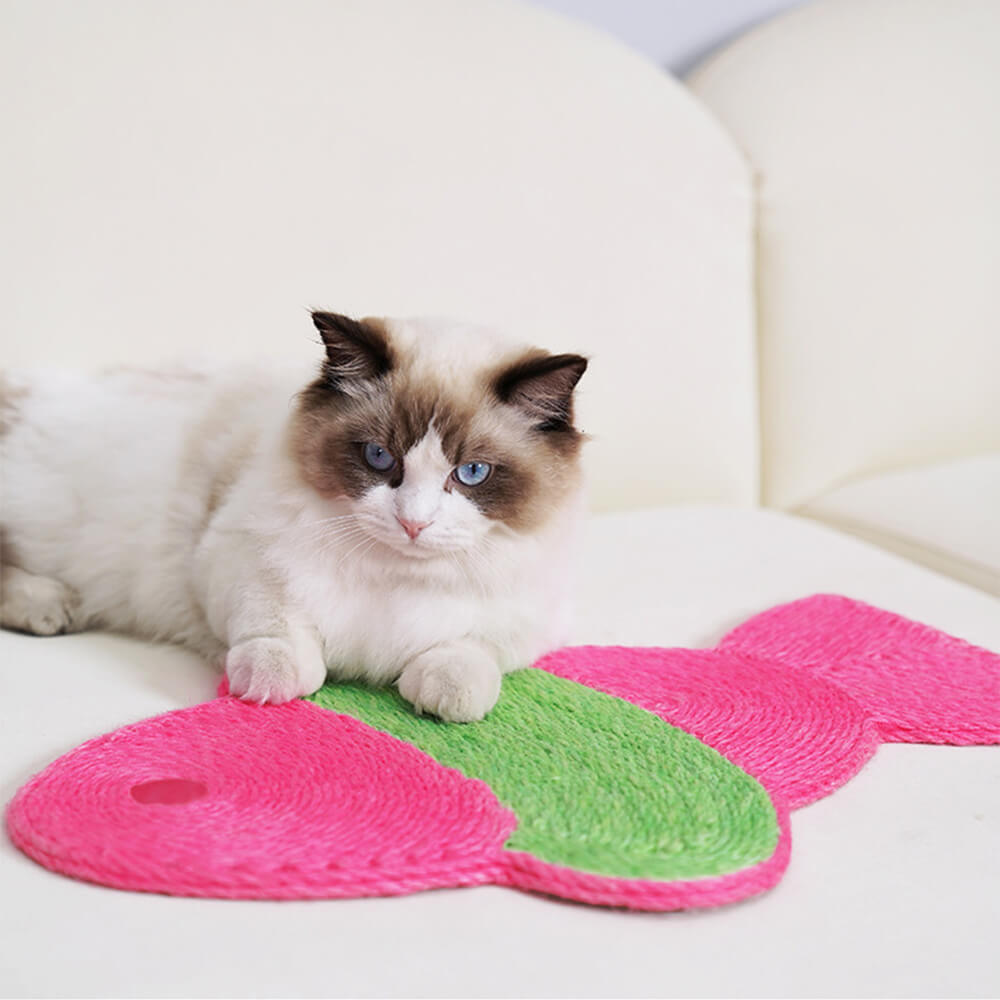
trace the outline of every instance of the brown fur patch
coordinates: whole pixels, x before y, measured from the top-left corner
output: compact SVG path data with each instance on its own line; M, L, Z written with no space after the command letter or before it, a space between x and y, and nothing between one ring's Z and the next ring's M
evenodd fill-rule
M180 505L200 508L199 532L204 530L224 503L246 467L259 442L254 429L233 418L233 414L252 405L253 391L244 382L234 382L204 398L197 418L185 431L176 480L176 494ZM186 511L171 520L178 525L192 522Z
M394 367L395 359L388 334L382 322L374 318L355 320L343 315L320 311L312 311L312 319L323 340L328 355L323 374L331 388L343 388L348 384L359 380L366 381L380 378Z
M19 565L13 545L10 540L5 529L0 524L0 570L5 566Z
M214 471L205 508L204 523L207 525L229 495L247 464L257 444L256 440L248 437L234 443L230 451L226 453L222 462Z
M370 370L360 376L364 385L345 386L341 377L331 381L326 370L301 393L292 428L292 447L306 481L324 495L358 497L381 482L397 488L405 477L405 454L434 427L442 442L442 449L453 467L474 460L489 462L493 469L486 482L472 488L450 479L442 488L457 490L474 502L484 515L525 533L539 527L561 506L580 481L578 455L584 438L572 425L571 393L587 362L576 355L551 356L538 350L486 370L459 385L444 374L416 376L407 357L390 344L391 367L372 377ZM362 450L368 441L386 447L397 461L393 469L382 473L367 466Z
M493 388L501 400L521 408L534 421L536 430L548 432L573 431L573 390L587 368L587 359L575 354L550 355L542 351L533 351L520 359L501 368L495 376Z
M18 420L20 415L20 404L27 396L29 392L27 387L15 384L4 374L0 372L0 435L7 433L15 424Z

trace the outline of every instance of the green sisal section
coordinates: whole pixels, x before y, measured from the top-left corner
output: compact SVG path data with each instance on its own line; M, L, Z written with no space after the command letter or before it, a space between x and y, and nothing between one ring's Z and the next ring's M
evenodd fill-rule
M351 716L420 748L440 763L487 783L519 820L505 847L530 853L547 862L607 876L672 880L727 874L764 860L774 852L780 832L770 797L756 781L699 740L630 703L534 668L506 675L499 703L483 722L459 725L417 715L395 690L374 690L353 684L328 684L309 699L322 707Z

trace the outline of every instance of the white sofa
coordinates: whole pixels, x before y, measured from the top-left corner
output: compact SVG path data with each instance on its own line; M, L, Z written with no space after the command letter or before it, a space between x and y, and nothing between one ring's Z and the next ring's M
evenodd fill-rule
M1000 255L1000 137L997 4L990 1L840 0L808 5L752 32L697 68L689 82L745 152L754 171L757 209L757 290L763 502L827 522L1000 596L1000 301L996 278Z
M981 498L997 486L1000 369L988 253L996 260L1000 200L990 182L1000 150L986 89L1000 85L1000 71L985 58L1000 37L998 8L986 0L826 0L750 33L681 85L608 37L509 0L179 2L153 5L104 0L15 0L6 6L0 60L12 99L3 108L7 295L0 298L3 364L97 365L203 352L233 359L315 354L304 306L371 314L454 314L513 327L550 347L587 351L594 360L580 391L595 505L581 559L577 642L705 646L752 612L818 591L845 593L1000 651L1000 601L986 592L998 567L996 521ZM0 992L26 996L625 995L987 995L997 990L1000 752L890 745L842 791L793 815L793 863L779 887L749 903L689 914L639 915L571 905L497 888L440 891L401 898L279 904L182 899L118 892L52 875L0 843ZM102 731L213 697L216 677L187 652L97 633L42 640L4 632L0 637L0 800L57 756ZM931 549L952 559L939 574L915 563ZM926 121L940 136L927 163ZM873 536L878 547L818 522Z

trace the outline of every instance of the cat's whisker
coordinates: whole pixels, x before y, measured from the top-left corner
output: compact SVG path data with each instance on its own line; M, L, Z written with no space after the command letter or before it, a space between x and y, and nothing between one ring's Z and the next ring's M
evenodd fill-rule
M365 530L361 525L354 524L334 526L332 528L324 526L316 528L305 529L301 533L304 538L321 540L346 537L356 532Z
M484 576L474 562L465 563L455 552L450 554L458 568L470 585L477 589L483 600L487 600L489 595ZM472 555L475 550L465 550L464 555Z
M345 515L341 516L313 521L296 525L296 529L301 530L318 530L335 528L356 523L357 519L356 515Z
M304 523L289 523L280 527L270 528L250 525L246 528L232 529L224 529L220 528L214 529L220 532L224 531L229 533L247 531L251 534L267 537L274 537L287 536L290 532L294 532L315 530L319 531L333 527L343 526L337 522L354 520L356 515L343 515L339 517Z
M324 556L341 551L345 545L349 545L360 539L363 535L359 532L344 537L329 539L306 540L301 544L310 552L314 552Z
M484 559L475 569L475 571L482 582L485 600L493 597L493 591L488 582L491 577L491 568Z
M446 555L447 555L450 561L455 567L457 571L465 581L465 582L471 586L472 582L466 570L455 551L447 551Z
M311 544L317 547L317 551L325 553L342 548L344 544L354 542L359 539L370 537L362 528L355 528L354 530L337 536L326 538L319 538L312 541Z
M362 546L366 540L370 541L372 543L367 547L370 548L378 540L366 533L360 542L356 544L341 557L341 562L346 562L350 556Z
M488 537L481 539L476 548L469 550L471 557L480 563L484 571L496 573L509 559L504 547Z
M356 516L348 516L350 517L318 521L296 526L296 530L312 533L327 531L335 531L354 526L360 523Z
M359 563L376 544L378 540L374 537L370 537L367 545L364 545L364 540L353 548L344 556L342 561L345 562L353 554L357 552L356 559ZM361 548L362 544L365 547Z
M329 529L310 529L298 533L298 543L314 547L319 551L334 545L342 544L351 540L356 537L365 533L363 528L359 525L344 525Z
M485 601L489 600L491 595L489 593L484 574L473 565L466 568L469 575L470 574L474 585L478 591L482 599Z
M331 524L337 521L355 521L359 518L357 514L336 514L331 517L322 517L314 521L308 521L300 527L307 528L315 524Z

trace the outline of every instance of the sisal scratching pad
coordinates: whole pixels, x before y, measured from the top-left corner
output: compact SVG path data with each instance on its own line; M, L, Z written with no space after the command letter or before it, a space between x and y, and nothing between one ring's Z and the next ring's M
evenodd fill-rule
M864 709L845 691L820 677L791 671L785 666L736 651L607 647L575 647L553 653L539 662L544 669L627 700L703 740L749 773L790 808L796 808L827 795L858 772L881 742L878 730Z
M746 651L826 679L848 692L864 709L878 729L883 741L962 745L1000 742L1000 673L997 656L961 640L921 624L844 597L819 595L763 612L729 633L720 644L721 649Z
M20 791L10 807L8 823L15 844L43 865L70 875L112 886L187 895L244 898L296 898L390 894L448 885L491 882L491 861L515 826L513 814L501 807L487 786L440 767L429 757L353 719L333 715L302 701L271 707L253 706L228 697L132 725L89 742L55 762Z
M517 816L517 827L503 846L504 881L534 887L541 876L560 883L564 894L589 901L660 907L676 897L676 883L705 879L702 890L727 893L726 875L774 870L780 833L778 813L761 784L693 736L630 703L538 669L527 669L505 678L502 699L484 722L459 727L416 715L397 694L353 685L327 685L311 699L318 704L357 719L420 748L441 764L488 783L498 797Z
M775 608L737 628L714 650L584 647L559 650L529 669L506 677L500 702L484 722L460 726L416 716L397 694L353 685L327 685L310 699L264 708L225 698L124 728L65 755L23 787L7 811L10 834L21 850L52 870L116 887L201 896L295 898L399 894L441 886L502 884L592 903L664 910L740 900L777 883L790 855L787 810L828 794L852 776L883 741L1000 742L1000 656L846 598L820 596Z

